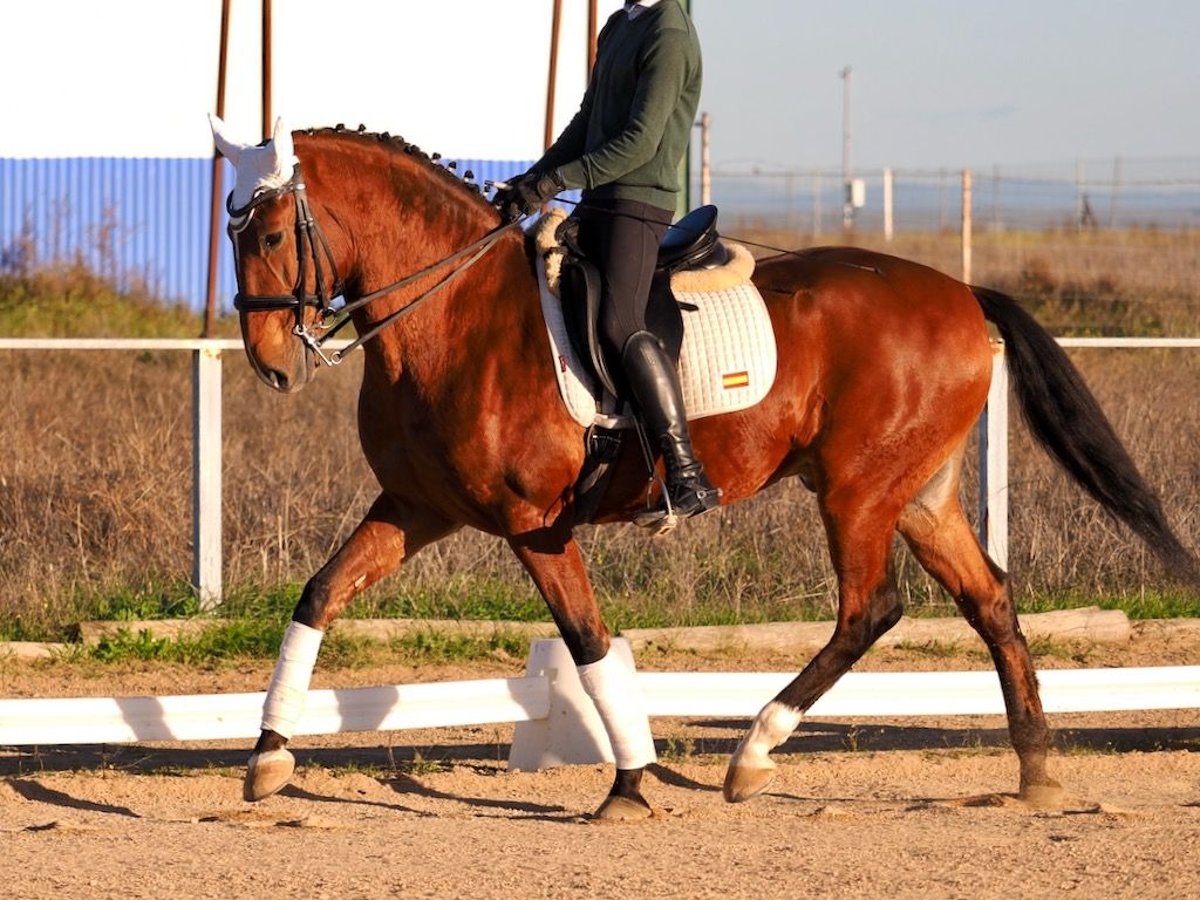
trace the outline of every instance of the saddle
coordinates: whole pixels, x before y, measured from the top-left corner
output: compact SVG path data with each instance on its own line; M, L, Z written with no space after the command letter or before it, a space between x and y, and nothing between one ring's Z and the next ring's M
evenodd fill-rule
M754 260L744 248L720 241L716 225L717 208L707 205L692 212L668 229L660 248L646 316L647 326L659 338L680 367L690 418L743 408L762 398L773 379L775 366L774 342L765 308L751 281ZM585 463L575 486L575 519L580 522L591 521L606 490L609 473L621 450L622 432L635 423L623 398L626 393L619 361L610 360L599 336L600 275L596 265L584 256L578 245L575 221L556 208L541 219L532 234L544 308L562 394L573 416L585 427ZM749 366L746 353L759 354ZM689 326L685 336L684 312Z
M662 341L673 361L678 364L685 329L680 309L695 309L694 305L679 300L672 289L672 276L678 272L716 269L729 263L730 251L720 240L716 225L718 209L711 204L691 211L668 229L660 245L646 315L647 328ZM590 366L600 384L613 398L623 399L625 392L618 366L612 366L599 335L600 275L595 263L588 259L577 243L577 220L565 217L554 233L563 250L560 271L560 294L569 337L580 359Z

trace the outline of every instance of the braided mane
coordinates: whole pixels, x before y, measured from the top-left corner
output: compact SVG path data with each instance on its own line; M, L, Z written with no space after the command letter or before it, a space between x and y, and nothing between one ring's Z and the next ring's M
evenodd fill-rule
M331 136L340 139L380 145L394 154L402 154L424 164L426 168L465 195L472 197L475 202L493 211L494 207L487 198L482 185L473 182L473 173L468 170L460 177L449 166L438 164L442 157L439 153L427 154L421 148L399 136L384 132L369 132L361 123L356 130L347 129L344 123L331 127L305 129L303 133L315 137Z

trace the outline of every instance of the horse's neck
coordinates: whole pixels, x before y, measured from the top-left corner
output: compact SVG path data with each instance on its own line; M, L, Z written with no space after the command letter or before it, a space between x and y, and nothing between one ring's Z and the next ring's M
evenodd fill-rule
M411 364L434 359L451 366L470 360L476 349L485 349L491 357L504 346L520 340L527 331L534 312L540 317L536 281L521 243L509 238L501 240L447 285L426 294L450 269L422 280L416 289L408 290L393 303L371 314L371 321L380 321L381 314L418 303L418 307L379 333L378 339ZM438 258L443 258L457 248L452 248ZM367 322L355 324L361 331Z
M341 272L347 283L347 301L351 302L430 267L483 237L498 221L485 205L427 161L351 139L344 142L312 143L309 153L329 153L327 165L313 165L318 189L341 238L345 263ZM499 295L505 287L488 274L500 266L515 273L514 254L521 254L518 239L507 237L445 286L422 299L443 277L467 263L466 259L374 300L352 315L360 335L417 300L422 305L372 338L373 352L398 379L401 370L428 369L431 359L450 365L465 349L464 336L506 327L498 321L507 318Z

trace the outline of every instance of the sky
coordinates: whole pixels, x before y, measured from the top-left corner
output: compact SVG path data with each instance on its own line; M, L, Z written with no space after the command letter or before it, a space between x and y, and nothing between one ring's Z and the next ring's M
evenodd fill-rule
M795 0L691 0L706 64L701 109L710 113L713 167L839 167L843 155L844 68L850 66L851 159L854 167L940 168L1128 158L1200 158L1200 4L1190 0L856 0L820 4ZM428 150L465 158L531 159L541 152L552 0L274 0L273 109L292 127L345 123L403 135ZM212 152L205 114L215 107L220 0L0 0L1 156L205 156ZM226 119L250 141L259 133L259 0L233 0ZM563 127L577 106L586 78L584 0L565 0L554 129ZM600 0L601 21L620 4L615 0Z

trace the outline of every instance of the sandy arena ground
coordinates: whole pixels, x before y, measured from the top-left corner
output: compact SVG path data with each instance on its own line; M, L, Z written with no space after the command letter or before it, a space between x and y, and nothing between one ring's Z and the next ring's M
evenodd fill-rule
M1036 811L1015 800L1016 767L1001 717L806 722L776 754L780 772L767 794L745 804L727 805L719 794L726 760L747 726L744 721L654 720L661 760L646 777L645 790L657 813L645 822L617 826L588 820L613 778L607 766L568 767L539 773L508 773L505 765L512 726L341 735L293 741L301 768L285 792L255 805L241 801L241 776L249 745L241 742L0 749L0 833L6 898L463 897L1045 897L1200 897L1200 711L1052 716L1058 745L1051 768L1068 790L1065 809ZM126 695L264 690L270 664L208 670L169 666L32 664L0 662L0 696ZM1200 664L1200 646L1137 636L1128 647L1083 647L1037 660L1039 667ZM317 671L314 688L520 675L522 660L496 659L468 665ZM793 660L673 654L638 660L646 670L796 670ZM987 668L980 654L941 655L897 650L871 653L859 670Z

